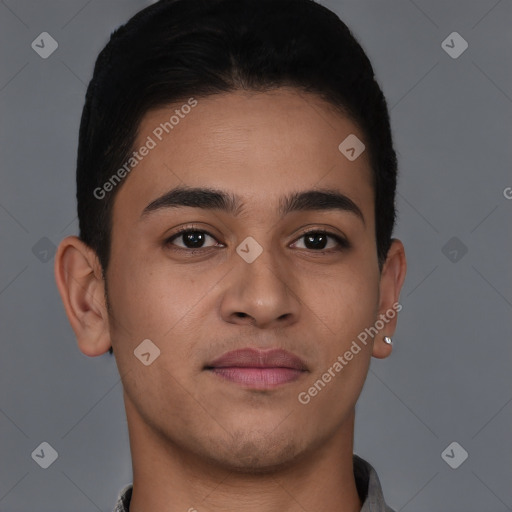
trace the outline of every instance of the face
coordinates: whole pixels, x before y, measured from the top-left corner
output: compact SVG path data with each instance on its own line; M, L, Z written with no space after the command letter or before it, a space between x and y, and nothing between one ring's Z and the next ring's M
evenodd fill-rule
M319 98L286 88L266 93L229 93L198 100L194 108L180 110L181 104L149 112L142 120L135 148L148 144L149 136L155 144L123 181L114 203L111 257L107 278L111 313L108 328L123 383L129 425L142 425L150 433L207 460L240 470L276 467L302 455L335 434L351 415L367 374L374 341L370 338L341 370L332 369L364 329L374 325L382 308L375 236L374 199L368 155L364 152L352 162L337 147L351 133L364 142L363 132ZM286 350L304 362L303 370L282 369L211 369L211 363L225 353L245 348ZM155 201L178 187L203 188L234 198L234 205L207 194L175 195ZM133 352L147 338L160 350L160 355L146 367ZM180 120L167 134L161 127L178 108ZM331 379L315 392L307 392L331 367ZM309 191L317 191L294 203L286 199Z

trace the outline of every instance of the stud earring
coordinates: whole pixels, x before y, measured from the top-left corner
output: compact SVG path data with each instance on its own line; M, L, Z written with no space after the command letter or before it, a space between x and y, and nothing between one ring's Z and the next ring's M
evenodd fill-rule
M392 345L393 342L391 337L385 336L384 336L383 340L386 344L391 345Z

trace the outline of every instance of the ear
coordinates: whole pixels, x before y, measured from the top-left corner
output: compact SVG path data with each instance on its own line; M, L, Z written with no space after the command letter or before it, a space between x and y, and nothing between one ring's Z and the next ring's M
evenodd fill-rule
M99 261L95 252L76 236L69 236L61 241L56 254L54 268L56 283L64 305L67 316L76 336L79 348L86 356L97 356L107 352L111 345L108 320L108 314L105 302L105 289Z
M375 338L372 355L377 358L384 358L389 356L393 346L386 344L383 340L384 336L392 337L396 328L398 313L401 309L399 302L400 293L406 274L406 260L404 246L400 240L393 239L381 272L379 288L379 295L378 320L383 321L384 327Z

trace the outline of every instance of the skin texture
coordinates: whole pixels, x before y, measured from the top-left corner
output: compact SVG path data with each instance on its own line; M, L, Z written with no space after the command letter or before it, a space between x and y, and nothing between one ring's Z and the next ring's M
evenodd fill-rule
M57 284L81 351L90 357L104 354L112 344L123 385L133 464L134 488L130 510L201 511L326 511L355 512L361 508L352 469L354 412L372 357L386 358L393 350L381 339L394 333L397 318L391 319L307 405L298 402L298 394L309 389L350 347L354 339L397 303L407 267L402 242L394 240L381 273L378 267L375 233L374 198L367 152L350 162L337 148L350 133L365 141L360 129L319 98L284 87L267 93L235 92L202 99L124 179L114 203L111 260L107 275L110 314L106 307L100 266L95 254L76 237L66 237L59 246L55 266ZM203 370L206 364L226 352L245 347L286 349L306 361L308 369L299 380L265 391L246 388ZM222 211L186 207L161 209L141 219L142 210L153 200L177 185L218 188L239 195L244 204L235 216ZM317 188L335 189L349 197L362 211L364 222L351 211L295 211L282 218L276 212L281 195ZM181 104L148 112L141 123L135 148L139 148L158 125L166 121ZM182 235L165 244L180 226L190 226L208 233L201 252L189 256ZM331 237L323 251L307 244L303 230L326 230L346 238L351 248L343 248ZM149 339L162 351L150 366L144 366L133 352L143 339ZM264 250L253 263L245 262L235 248L250 235Z

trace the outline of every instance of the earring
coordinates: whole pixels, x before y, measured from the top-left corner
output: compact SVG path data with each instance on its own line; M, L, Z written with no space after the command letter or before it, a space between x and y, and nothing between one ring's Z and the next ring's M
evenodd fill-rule
M383 340L386 344L391 345L392 345L393 342L391 337L385 336L384 336Z

